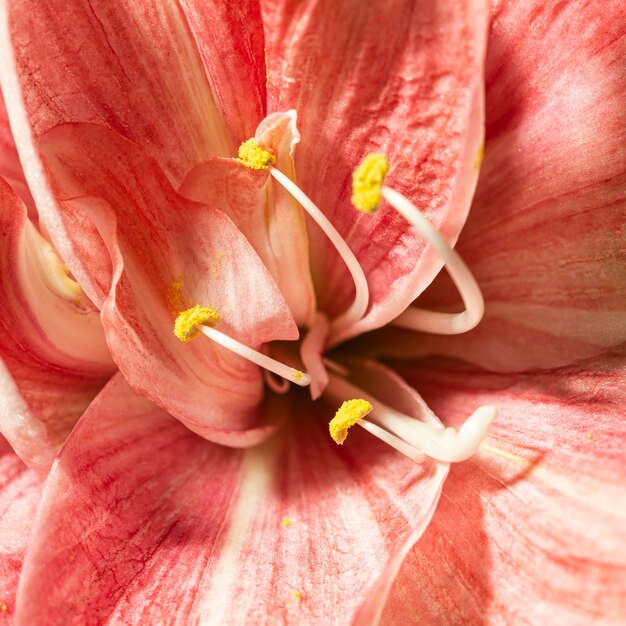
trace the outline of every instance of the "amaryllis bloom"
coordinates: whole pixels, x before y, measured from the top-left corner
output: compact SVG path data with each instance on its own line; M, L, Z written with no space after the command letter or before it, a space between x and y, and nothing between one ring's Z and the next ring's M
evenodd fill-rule
M199 2L2 0L0 22L1 85L6 105L0 171L0 295L3 307L1 431L7 441L2 449L0 614L18 624L241 624L504 623L617 623L624 611L625 581L623 424L620 389L624 381L624 160L625 14L619 5L501 3L489 12L482 2Z

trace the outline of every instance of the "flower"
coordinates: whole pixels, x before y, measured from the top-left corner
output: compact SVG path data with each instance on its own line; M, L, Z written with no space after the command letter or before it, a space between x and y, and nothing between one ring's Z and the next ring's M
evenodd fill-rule
M301 231L287 198L278 187L270 191L279 195L275 204L284 219L278 219L279 245L285 245L276 258L294 261L271 268L269 256L260 267L247 241L258 243L252 235L243 239L244 223L237 229L210 205L219 197L221 208L256 206L256 202L247 203L251 182L259 181L258 194L267 192L265 174L253 175L230 160L223 162L211 161L210 174L222 166L211 187L206 166L196 164L204 159L234 154L215 110L224 110L224 125L230 132L256 117L260 100L240 98L239 86L246 83L262 92L258 25L253 18L254 7L222 9L222 19L209 22L193 3L182 4L170 13L167 6L147 15L144 6L121 6L90 13L77 4L55 6L56 12L49 12L54 3L33 3L30 12L10 11L14 51L19 55L17 75L26 94L24 111L16 103L17 83L3 82L16 135L21 154L35 156L26 129L32 127L51 183L41 176L36 160L26 168L41 218L79 283L102 310L105 332L116 361L131 384L209 438L245 445L265 437L273 425L258 426L250 421L250 406L256 406L260 395L254 392L256 368L235 367L237 361L221 356L233 372L222 392L232 390L227 434L215 424L218 402L208 407L213 411L206 423L192 422L191 411L197 411L199 390L213 392L208 382L194 388L194 378L187 372L189 398L182 396L173 371L189 366L188 358L177 358L185 346L160 334L161 327L173 326L172 312L163 312L162 302L190 297L175 285L198 285L209 275L218 286L236 282L238 289L218 310L230 313L228 333L252 345L262 344L282 330L287 340L291 327L276 281L296 318L311 316L311 298L290 295L289 286L307 292L307 281L280 280L279 269L302 276L302 251L292 245ZM273 439L244 453L205 443L131 388L118 374L94 401L73 432L48 478L20 584L17 617L25 623L81 623L87 619L111 623L122 622L187 621L204 618L214 623L256 621L325 622L330 615L337 621L370 623L381 610L386 593L407 550L423 531L435 506L446 467L429 463L416 466L363 432L353 434L345 448L333 448L326 438L326 425L308 415L314 410L302 395L268 396L263 415L288 414L296 416ZM463 149L474 145L481 134L476 131L475 117L468 112L472 90L456 92L450 85L450 67L458 68L457 85L476 75L480 54L474 59L476 65L458 63L458 51L480 50L480 11L467 13L477 21L453 18L439 7L423 26L418 16L409 21L400 8L383 15L355 10L346 2L346 14L337 15L320 4L287 5L271 3L264 7L271 81L273 63L281 63L282 89L270 89L270 97L288 101L291 105L306 102L299 110L303 140L297 163L317 163L298 174L298 181L311 195L326 199L327 188L346 191L342 181L356 163L356 154L341 151L380 137L386 152L400 160L398 185L405 193L417 188L421 203L434 202L431 216L453 240L463 219L463 210L471 193L471 166L465 179L450 168L456 163L473 163L475 151ZM410 252L416 236L389 209L358 229L376 224L368 234L368 251L390 250L385 241L391 231L399 236L390 259L362 254L374 304L359 330L376 327L405 307L398 292L388 301L398 282L411 282L419 292L441 266L420 249ZM418 135L421 122L431 143L425 148L422 169L424 179L417 184L400 175L408 169L401 159L418 154L415 137L402 137L396 150L389 149L394 139L385 129L380 136L371 129L354 143L349 137L363 126L364 113L376 104L375 128L398 128L398 114L409 101L403 89L415 97L416 82L405 79L415 71L415 64L437 51L448 70L443 76L429 73L425 84L432 86L423 121L420 117L412 130ZM477 398L470 383L476 379L498 403L524 404L526 394L518 373L515 380L519 388L512 394L488 392L502 380L498 375L478 374L464 366L426 362L432 369L421 376L436 391L438 378L463 376L469 391L463 393L444 387L445 394L431 393L433 404L454 401L476 406ZM370 362L353 360L348 363L357 377L375 397L409 413L428 411L414 391L388 370ZM381 84L356 82L352 100L352 91L339 91L335 101L325 102L328 92L313 82L304 70L321 72L322 77L342 78L339 84L350 85L350 63L337 63L337 57L360 61L359 51L367 53L368 64L353 63L360 70L367 68L370 75L404 61L410 64L406 74L399 70L398 91L381 92ZM345 271L324 239L312 236L311 256L324 262L316 272L326 280L327 292L313 295L330 300L317 306L335 320L350 303ZM582 375L577 367L558 371L556 380L576 384L577 393L588 391L592 379L596 398L602 398L609 412L616 404L610 390L602 391L598 376L612 381L615 375L602 360L602 365L592 364ZM51 27L56 20L77 26L71 40L79 50L64 49L74 69L69 81L65 73L60 81L59 64L39 65L37 60L50 57L44 46L50 45L62 53L68 40L53 28L57 38L36 38L37 27ZM552 501L538 500L543 505L556 501L563 508L572 489L562 489L561 472L572 465L557 463L558 473L540 454L559 459L559 451L538 444L538 454L530 459L538 468L532 478L545 476L538 469L546 468ZM550 431L566 449L579 415L589 423L588 401L574 401L571 393L559 393L566 398L570 430L563 432L552 411L538 410L535 417L553 420ZM603 559L616 548L619 562L618 515L607 515L599 499L601 515L588 517L601 525L608 541L600 546L596 536L585 545L591 558L594 546ZM594 334L564 355L553 349L549 358L569 361L601 352L618 343L619 328L600 339ZM618 302L612 260L609 255L599 264L606 273L604 281L596 282L598 304ZM528 450L513 443L507 450L498 439L487 442L487 459L522 459L521 465L526 471ZM405 605L440 620L457 614L450 610L442 617L435 604L422 597L390 606L390 619L397 619ZM590 173L602 175L597 195L605 201L614 177L607 159L597 159L596 169L590 164ZM374 35L379 32L406 33L407 24L416 24L420 54L398 35L398 42L381 41ZM158 166L135 145L97 126L56 126L65 120L103 123L138 143L159 162ZM609 31L599 28L582 41L582 54L597 41L612 41L605 54L614 55L620 51ZM213 134L210 142L199 141L203 125L193 116L184 117L176 112L194 110L193 105L202 107ZM20 431L12 440L25 451L39 451L40 431L35 433ZM492 35L507 20L519 28L523 21L510 6L503 6L493 22ZM457 526L450 522L450 505L443 505L443 530L425 535L434 546ZM167 362L157 347L175 354L174 365L166 369L179 395L155 394L167 388L168 377L158 368ZM212 348L198 347L201 337L188 345L207 368L216 371ZM196 91L204 88L195 50L203 56L210 83L221 87L199 98ZM161 99L147 100L142 85L164 84L182 87L174 93L163 89ZM486 184L495 178L488 165L510 142L498 145L497 138L487 145ZM458 355L498 368L493 352L473 350ZM342 222L341 199L334 208L321 202L341 232L348 232L352 224ZM89 371L89 383L94 387L110 364L104 357ZM421 383L419 365L396 364L410 382ZM150 29L155 49L134 47L127 42L140 41L141 28ZM420 558L419 545L408 565L441 572L434 558L427 567ZM246 62L220 59L209 53L216 48L242 55ZM336 107L325 125L319 124L318 102ZM205 206L185 198L199 190L193 185L200 180L207 198ZM585 475L598 475L597 454L588 451ZM566 549L575 549L581 530L572 520ZM217 244L237 253L239 266L219 255ZM220 38L233 33L242 46L220 46ZM505 490L514 492L516 484L535 484L515 475ZM601 133L602 147L614 155L610 134ZM211 285L188 295L217 297ZM506 421L493 432L512 438L507 429L516 422ZM551 389L543 374L534 374L538 389ZM615 110L611 108L598 121L616 124ZM607 223L606 249L615 251L617 247ZM136 56L156 53L162 55L157 65ZM84 90L71 82L92 81L94 74L100 81ZM168 266L172 258L185 260L179 272ZM438 129L436 111L453 125ZM529 349L520 358L540 360L542 355ZM481 516L473 506L471 527L474 532ZM451 484L459 490L471 491L473 485L457 481ZM606 569L597 564L592 580L598 581ZM88 210L99 230L80 218ZM557 15L545 20L544 27L561 24ZM131 23L138 39L123 39ZM459 211L450 216L442 208L454 203ZM610 577L606 585L612 593L620 583ZM618 458L614 462L616 476L624 475ZM607 475L589 485L606 487ZM172 183L182 182L182 195L172 190ZM46 371L58 372L63 369L53 361ZM504 365L517 366L514 351ZM434 578L433 588L441 595L440 578ZM605 433L611 428L612 420L601 421ZM455 103L465 115L451 116ZM106 99L109 94L125 94L121 100ZM71 92L83 94L87 102L69 96ZM197 257L205 260L199 269L191 261ZM24 382L12 371L25 397ZM327 65L315 64L316 54L323 57ZM455 408L447 418L456 419L461 411ZM348 29L349 19L358 23L359 29ZM381 22L385 19L397 27L385 29ZM255 128L247 128L241 139L251 136ZM227 68L231 81L219 80ZM144 345L150 349L138 354L132 351ZM521 427L516 427L512 439L519 439ZM49 184L58 203L50 202ZM39 415L26 422L35 428ZM7 229L10 234L20 230L20 224ZM238 74L255 80L232 80ZM441 94L445 116L437 106ZM263 293L266 302L258 303L257 293ZM498 346L510 345L500 335ZM211 108L218 93L220 107ZM404 56L397 57L390 53L402 49ZM593 602L598 602L599 592L594 588ZM447 44L440 50L437 35ZM394 106L386 109L385 94ZM391 77L385 76L385 84L395 84ZM589 506L587 487L582 498ZM228 173L227 186L218 187ZM45 49L34 52L36 41ZM568 305L577 302L575 297L567 297ZM460 351L463 343L449 343ZM190 46L189 32L198 48ZM464 546L461 532L456 545ZM497 474L496 480L505 480L508 476ZM153 264L144 263L148 252ZM20 329L18 315L11 317ZM464 184L455 187L454 182L460 178ZM177 64L188 63L180 72ZM505 464L494 471L507 471ZM531 16L540 19L540 9ZM113 280L113 295L107 290ZM284 232L296 233L292 240ZM295 315L295 304L303 306ZM421 265L414 271L416 257ZM578 327L578 334L590 323ZM219 401L220 393L209 397ZM466 36L476 32L476 40ZM13 249L18 246L13 233ZM313 154L327 158L311 159ZM101 261L111 259L110 267ZM551 395L559 398L558 388ZM520 511L511 506L514 516ZM37 84L31 78L36 72Z

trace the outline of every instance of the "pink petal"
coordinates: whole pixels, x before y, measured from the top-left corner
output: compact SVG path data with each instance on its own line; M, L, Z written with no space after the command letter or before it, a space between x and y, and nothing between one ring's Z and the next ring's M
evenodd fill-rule
M333 624L371 623L386 594L379 588L390 582L401 559L430 519L446 470L445 466L413 464L362 432L351 435L350 445L339 448L328 438L327 419L334 409L321 404L315 409L301 396L274 396L274 411L288 411L292 419L281 435L249 451L231 450L202 441L145 400L134 395L120 378L115 378L96 401L72 435L49 479L35 535L30 548L17 604L21 623L80 624L89 619L100 624L133 623L248 623ZM380 376L382 386L410 411L415 402L409 389L394 378Z
M213 1L209 6L202 0L179 0L180 4L193 35L204 66L211 91L226 125L236 145L253 136L257 125L265 115L266 97L266 79L265 42L259 4L253 0L238 0L234 2L227 0Z
M31 465L45 467L52 461L50 444L55 447L63 442L69 430L115 369L107 348L99 316L90 306L78 286L65 275L59 259L26 216L26 207L5 182L0 179L0 307L2 311L0 357L4 363L1 369L0 430L23 459Z
M626 369L623 355L601 357L586 364L550 372L513 375L491 374L453 363L432 363L402 369L440 415L455 423L481 404L495 404L501 411L475 462L455 466L445 486L440 505L428 531L412 551L395 585L384 623L391 624L544 624L548 622L575 626L621 624L626 610L626 511L624 507L626 464L622 446L626 436L623 401Z
M139 147L104 128L93 125L76 124L57 127L43 137L40 146L62 210L77 211L92 219L109 251L114 275L101 311L109 348L122 373L136 390L163 407L208 439L244 446L243 432L256 425L257 407L262 395L262 380L258 367L203 337L184 344L172 333L177 313L196 304L215 308L221 316L219 330L255 348L272 340L297 338L297 329L286 304L265 267L233 223L216 207L194 203L177 194L156 163L145 155Z
M505 3L494 17L487 66L487 138L485 160L475 202L458 248L476 275L486 298L485 320L467 336L439 338L414 337L412 353L437 352L457 356L495 370L519 370L562 366L599 353L626 340L626 264L624 260L624 224L626 220L626 153L623 148L626 129L626 68L625 7L623 3L585 5L536 2L534 10L530 4ZM456 304L454 291L443 285L429 300L443 307Z
M54 126L64 122L95 122L105 125L144 146L174 180L179 181L196 163L213 156L229 156L262 118L264 110L264 89L263 34L258 7L251 3L217 3L209 12L195 0L187 0L181 3L147 3L124 0L112 4L70 3L60 0L5 0L9 39L4 44L9 73L18 81L11 88L21 90L22 104L15 93L9 107L12 115L25 115L36 139ZM221 110L228 111L224 120Z
M13 139L3 98L0 90L0 177L10 184L11 186L22 198L31 212L31 218L35 217L36 213L33 200L25 180L15 145Z
M7 442L0 437L0 619L2 624L13 624L18 583L27 545L38 504L41 496L42 480L36 472L28 469L12 451Z
M187 197L196 201L216 204L228 215L251 244L271 274L286 300L297 324L305 326L311 323L315 309L315 296L310 273L307 231L302 209L287 192L263 171L253 171L230 159L213 159L194 168L182 184L180 192ZM300 138L296 125L295 112L271 114L258 127L255 136L259 144L276 155L276 166L290 176L294 177L293 151Z
M375 216L360 215L350 204L351 172L368 152L382 152L389 156L392 168L387 182L415 201L451 243L455 241L466 217L477 177L476 156L482 143L482 68L486 29L486 8L483 2L429 3L395 0L382 9L376 4L356 0L338 5L313 2L263 2L270 75L268 97L270 110L297 109L302 140L296 155L298 182L344 235L366 271L373 303L367 319L348 332L352 334L383 325L402 311L431 281L442 264L391 207L382 206ZM345 267L324 236L314 226L310 229L314 275L322 309L335 316L351 303L353 289Z

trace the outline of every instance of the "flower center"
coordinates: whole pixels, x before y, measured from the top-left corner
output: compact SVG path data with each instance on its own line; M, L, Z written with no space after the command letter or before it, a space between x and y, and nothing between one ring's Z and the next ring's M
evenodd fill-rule
M349 372L340 366L324 359L322 354L329 337L363 319L369 304L369 288L363 269L347 243L317 205L287 176L274 166L275 156L257 144L254 138L241 144L236 160L249 169L266 170L295 199L322 230L334 246L349 271L355 286L355 296L351 305L341 314L331 321L319 310L300 346L300 358L307 371L301 371L252 348L217 330L220 316L212 307L196 305L178 314L173 331L180 340L186 342L202 334L223 347L254 363L266 371L266 382L273 391L283 394L288 388L288 381L301 386L310 386L313 400L322 395L339 403L347 397L355 398L343 402L329 426L332 439L342 445L351 426L357 424L416 462L423 461L427 456L443 462L454 462L466 460L476 451L496 413L496 408L488 406L481 407L470 416L459 430L443 427L428 416L416 419L397 411L381 402L349 381ZM366 213L374 213L383 198L399 212L430 244L441 257L464 302L465 310L460 313L442 313L410 307L391 323L401 327L442 334L464 333L478 324L484 312L484 302L479 288L468 267L420 211L403 195L383 183L390 166L384 155L369 154L354 172L352 202L356 208ZM277 382L270 373L280 376L284 383Z

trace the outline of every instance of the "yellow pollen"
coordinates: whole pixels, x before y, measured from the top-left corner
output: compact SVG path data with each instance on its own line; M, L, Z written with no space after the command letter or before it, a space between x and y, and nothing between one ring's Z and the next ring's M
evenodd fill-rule
M284 529L285 528L292 525L294 522L294 520L292 518L286 517L281 521L281 525Z
M220 315L212 308L196 305L180 313L176 319L174 326L174 333L182 342L187 342L199 335L199 332L196 326L210 320L212 326L219 322Z
M303 377L303 372L294 368L292 368L292 377L294 382L299 382Z
M0 611L2 612L6 612L8 611L8 607L5 603L1 603L3 604L0 604Z
M351 200L352 204L358 209L367 213L373 213L376 209L381 199L381 193L384 179L389 169L389 163L386 156L379 154L370 154L365 157L361 163L353 173L353 190Z
M593 434L591 432L587 432L586 435L587 440L591 440L593 438Z
M301 592L297 590L293 590L292 593L297 602L301 602L302 600L302 594Z
M182 277L171 284L168 289L167 296L171 311L176 315L185 308L185 304L182 292L184 285Z
M473 167L475 171L479 171L481 167L484 157L484 141L479 147L476 153L474 158Z
M371 403L362 399L352 399L354 400L344 401L329 424L330 435L336 443L341 445L347 437L348 429L354 425L358 420L366 416L373 408Z
M248 168L256 170L267 170L276 160L275 156L270 152L265 150L259 146L253 137L240 145L238 152L238 158L236 160Z

